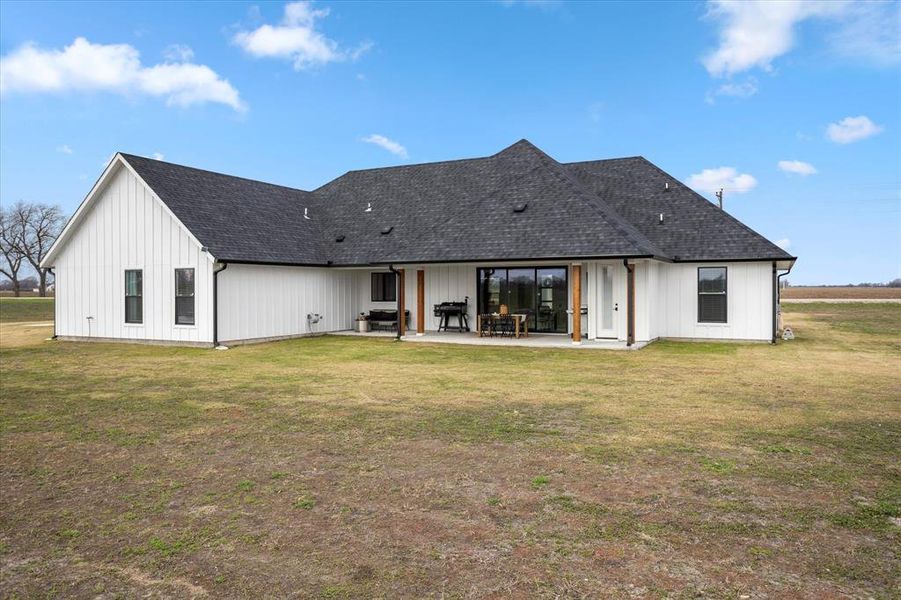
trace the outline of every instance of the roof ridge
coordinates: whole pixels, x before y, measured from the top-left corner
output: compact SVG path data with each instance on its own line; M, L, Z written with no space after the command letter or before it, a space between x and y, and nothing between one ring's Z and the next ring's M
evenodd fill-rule
M123 152L116 152L127 160L133 158L161 163L168 165L190 170L234 179L238 179L255 183L311 194L311 191L284 185L241 176L234 175L191 166L142 156Z
M638 246L651 254L658 256L668 256L605 201L578 182L562 163L560 163L526 140L524 140L546 168L559 179L569 185L588 204L594 208L616 229Z

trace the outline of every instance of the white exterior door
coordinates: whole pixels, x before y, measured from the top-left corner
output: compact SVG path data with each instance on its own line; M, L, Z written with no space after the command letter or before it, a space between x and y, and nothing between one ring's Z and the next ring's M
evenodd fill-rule
M617 296L615 288L616 282L615 267L611 265L599 264L597 268L595 282L596 287L594 296L597 309L596 334L597 338L616 338L616 314L618 310Z

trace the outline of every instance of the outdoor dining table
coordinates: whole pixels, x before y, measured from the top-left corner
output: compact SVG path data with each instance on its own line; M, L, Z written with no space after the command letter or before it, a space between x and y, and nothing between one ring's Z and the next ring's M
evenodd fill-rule
M523 336L528 337L528 314L520 313L510 313L508 316L512 317L514 321L514 337L519 338ZM477 326L476 331L481 335L482 328L481 327L482 314L477 314ZM493 313L488 315L491 320L495 319L501 316L499 313Z

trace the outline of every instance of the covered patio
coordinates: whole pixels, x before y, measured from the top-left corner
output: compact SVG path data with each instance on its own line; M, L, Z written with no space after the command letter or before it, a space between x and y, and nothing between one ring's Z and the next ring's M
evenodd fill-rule
M549 261L388 265L358 270L355 281L357 291L356 320L369 320L370 332L360 333L354 322L354 331L339 332L343 335L399 336L408 341L489 345L515 345L527 347L559 347L626 348L643 346L635 339L634 262L608 260L571 262Z

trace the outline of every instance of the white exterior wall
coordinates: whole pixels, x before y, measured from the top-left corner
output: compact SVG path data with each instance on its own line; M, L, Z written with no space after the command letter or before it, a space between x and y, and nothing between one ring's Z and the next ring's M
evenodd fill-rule
M679 338L755 340L772 340L773 296L772 263L768 262L718 263L659 263L657 269L657 298L651 318L654 337ZM698 267L709 267L727 266L727 324L697 323L698 306L697 297Z
M96 193L60 249L52 264L56 285L56 333L60 336L70 336L197 343L212 342L212 262L210 257L176 220L161 201L131 171L121 165L114 165L108 183ZM174 268L195 267L195 326L175 325ZM124 273L126 269L143 269L143 324L124 323Z
M357 312L357 272L331 268L293 267L231 264L218 277L219 339L223 342L294 336L351 329ZM317 313L324 316L318 324L309 325L307 315Z

